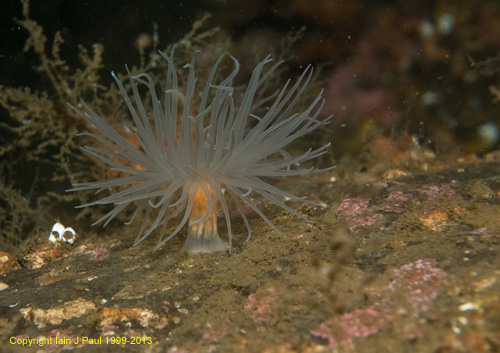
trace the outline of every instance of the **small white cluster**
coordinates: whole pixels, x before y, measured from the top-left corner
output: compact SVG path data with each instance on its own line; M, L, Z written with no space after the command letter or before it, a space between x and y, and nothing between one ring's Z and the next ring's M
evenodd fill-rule
M60 242L65 242L69 244L73 244L76 238L76 232L70 227L66 228L65 226L58 222L54 224L50 234L48 240L53 243Z

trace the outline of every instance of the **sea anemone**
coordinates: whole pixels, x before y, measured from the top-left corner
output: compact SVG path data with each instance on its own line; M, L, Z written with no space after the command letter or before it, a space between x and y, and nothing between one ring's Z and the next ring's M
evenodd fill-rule
M283 201L289 199L311 204L316 203L273 186L269 181L289 177L302 177L328 169L301 168L300 163L310 161L327 152L328 145L294 156L283 149L290 143L317 128L328 123L331 117L319 118L324 102L322 90L306 108L298 109L299 104L314 71L309 65L293 85L289 79L284 86L269 97L257 98L264 83L282 62L278 62L268 69L263 68L272 61L269 56L255 67L244 93L235 100L233 82L239 70L239 62L234 57L234 70L219 82L214 82L222 57L218 58L203 87L197 87L198 78L195 72L195 52L190 63L184 66L188 71L185 93L181 92L172 49L170 55L159 52L168 64L165 87L162 97L158 97L154 79L147 73L132 75L128 69L130 96L122 82L112 73L133 119L135 127L136 146L119 133L85 103L81 100L79 108L69 105L102 134L86 132L78 134L92 137L104 145L106 149L84 146L83 150L111 166L120 176L107 180L74 184L70 191L97 189L96 194L111 188L118 190L108 196L77 207L111 204L115 207L93 225L104 221L104 227L130 204L136 207L128 224L142 214L142 224L134 244L138 244L156 229L161 228L157 248L180 232L184 225L188 224L187 241L182 249L191 252L226 251L227 247L218 236L217 215L220 208L226 220L230 253L232 246L232 235L230 214L231 200L241 215L248 231L247 242L252 234L243 205L247 205L275 230L280 232L250 198L251 194L257 194L300 218L307 219ZM167 223L179 215L180 222L170 234L166 235Z

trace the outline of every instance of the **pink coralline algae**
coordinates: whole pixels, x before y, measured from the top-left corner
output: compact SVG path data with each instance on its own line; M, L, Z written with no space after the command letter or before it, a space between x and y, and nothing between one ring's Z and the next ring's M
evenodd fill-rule
M370 212L368 208L369 200L361 198L348 198L343 200L339 206L337 207L337 211L341 217L341 218L345 219L350 229L353 230L361 226L369 226L375 223L378 219L382 218L382 214Z
M109 255L109 250L108 250L104 248L98 248L91 250L82 253L85 255L90 255L91 258L95 261L99 261L103 259Z
M280 294L282 290L269 289L269 295L268 295L258 300L254 294L250 294L245 305L245 309L251 311L251 316L253 320L260 321L266 321L269 317L271 313L271 307L274 302L278 299Z
M483 239L487 239L493 237L491 236L495 236L489 229L485 227L480 227L482 228L478 228L472 231L471 234L476 235L481 235L482 240Z
M416 312L423 312L428 310L430 304L437 296L441 288L446 282L446 273L436 266L436 259L421 259L409 264L405 265L400 268L388 271L396 278L390 282L386 288L387 293L404 293L405 297Z
M328 340L329 345L333 347L344 346L352 342L352 339L356 337L366 337L372 335L385 326L387 318L378 311L370 307L363 309L359 309L349 313L334 317L322 323L315 329L311 331L312 335L323 338Z
M388 274L395 278L382 290L369 290L369 296L374 299L375 303L367 307L333 317L323 322L311 331L311 335L328 340L328 344L332 347L344 346L352 343L355 337L367 337L376 333L384 327L390 324L401 324L398 320L399 313L411 311L415 315L428 310L432 301L438 296L439 292L446 284L446 273L436 266L436 259L421 259L396 269L389 270ZM421 332L418 327L402 325L405 337L410 338L420 336Z
M385 199L388 203L388 205L382 206L380 209L384 211L384 212L400 214L403 213L413 197L411 194L408 194L397 191L391 191Z
M203 332L201 339L198 342L199 345L206 346L219 342L222 338L226 336L229 332L234 331L234 328L231 327L231 324L228 320L225 325L221 328L215 329L216 328L211 328Z
M418 205L420 201L415 199L416 194L422 195L427 199L431 200L437 197L455 198L462 197L456 191L445 185L424 185L418 188L411 189L412 193L405 193L398 191L392 191L383 199L373 204L371 200L363 198L347 198L343 200L336 210L339 217L345 221L350 230L355 230L361 227L367 227L374 224L388 213L397 214L402 214L410 204Z
M340 217L345 220L350 230L354 230L359 227L364 227L373 225L376 222L383 217L382 211L386 213L394 213L398 214L403 213L406 207L412 199L412 195L395 191L388 194L384 200L384 204L380 206L369 206L370 200L362 198L349 198L342 200L341 204L337 207L337 211Z
M409 191L417 192L426 196L430 201L436 197L457 198L461 195L447 185L422 185L421 187L415 188Z
M361 198L348 198L343 200L337 209L337 211L344 212L348 215L347 216L353 217L359 215L360 215L366 210L368 206L369 200Z

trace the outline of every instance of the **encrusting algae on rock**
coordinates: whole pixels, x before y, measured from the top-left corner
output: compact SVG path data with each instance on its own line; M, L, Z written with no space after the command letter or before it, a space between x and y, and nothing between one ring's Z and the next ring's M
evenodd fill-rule
M217 60L204 84L200 85L195 69L195 60L199 52L195 52L190 63L183 67L188 70L185 92L181 92L177 69L174 64L175 47L169 55L159 52L168 64L165 86L157 93L158 83L147 73L132 75L128 69L129 83L124 84L112 73L134 121L136 143L132 143L118 132L84 102L71 107L101 133L83 132L101 143L107 148L82 147L85 151L106 163L121 175L110 180L76 183L71 191L96 190L96 194L106 189L116 187L118 192L79 207L113 203L114 208L94 224L104 222L104 226L128 206L135 204L136 208L129 223L141 215L142 225L134 244L140 243L156 229L161 228L158 247L170 240L188 223L188 235L183 249L192 252L226 251L227 247L219 237L217 229L217 212L220 207L226 220L230 253L232 246L232 233L228 199L234 203L245 223L250 239L251 229L241 202L247 205L274 229L280 232L249 197L254 193L301 218L305 217L284 203L284 198L311 204L316 203L273 186L268 180L290 177L303 177L330 169L301 168L301 163L311 161L327 152L329 144L294 157L284 149L288 144L317 128L328 123L331 117L319 117L324 103L322 90L305 109L298 109L312 75L312 67L308 66L294 84L289 79L284 86L268 97L260 98L262 86L282 61L264 70L272 61L269 56L256 66L244 92L240 97L235 98L233 82L239 70L239 63L233 56L234 70L218 83L218 68L224 56ZM170 234L165 235L168 221L183 214L180 222ZM152 216L152 225L146 226Z

